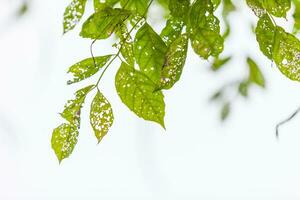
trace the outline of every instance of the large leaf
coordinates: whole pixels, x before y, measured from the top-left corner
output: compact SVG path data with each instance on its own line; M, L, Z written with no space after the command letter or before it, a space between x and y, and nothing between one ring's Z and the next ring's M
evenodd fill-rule
M87 0L73 0L67 7L64 13L64 18L63 23L64 33L65 33L71 30L75 27L82 17L84 13Z
M259 0L261 1L264 8L271 14L277 17L286 17L287 10L288 11L289 11L291 7L291 0Z
M189 20L189 28L188 30L190 34L193 49L198 55L207 60L209 56L213 56L217 57L223 50L224 46L224 40L220 34L220 30L219 21L213 14L213 5L210 0L197 0L192 6L190 13Z
M160 82L160 75L162 67L164 63L165 54L167 50L167 48L165 44L157 33L146 23L138 30L138 31L135 37L134 50L135 57L141 71L149 77L153 82L158 83Z
M95 133L95 135L98 140L99 143L107 133L108 132L110 127L112 126L114 118L112 109L110 104L107 99L103 96L103 94L98 91L91 105L90 118L90 122L93 129Z
M156 91L156 86L147 76L140 72L136 70L131 66L129 66L125 63L122 64L116 75L115 82L116 89L123 103L132 111L138 116L146 120L153 121L159 123L164 128L164 122L165 108L164 97L161 91Z
M167 52L165 60L165 63L162 70L161 81L161 88L165 89L169 89L179 80L182 73L183 67L184 67L187 55L188 41L188 39L187 34L182 34L184 35L179 36L170 46Z
M112 55L108 55L106 56L102 56L98 57L85 59L75 64L70 67L68 73L72 73L74 77L73 80L68 81L68 84L70 84L78 82L90 77L98 72L100 68L101 68L110 60L111 56Z
M77 143L79 133L77 127L73 125L67 124L63 124L53 130L53 132L51 142L52 147L60 163L63 159L68 158L71 153L72 153L74 148Z
M68 101L63 112L61 114L62 117L72 124L78 127L79 129L80 125L80 117L81 109L85 100L86 96L94 87L94 85L91 85L77 91L75 95L75 99L71 100Z
M113 9L110 7L106 7L106 8L100 11L93 14L87 19L83 25L80 35L84 38L99 39L105 39L109 37L115 30L116 27L128 18L130 14L128 11L121 9L117 8Z

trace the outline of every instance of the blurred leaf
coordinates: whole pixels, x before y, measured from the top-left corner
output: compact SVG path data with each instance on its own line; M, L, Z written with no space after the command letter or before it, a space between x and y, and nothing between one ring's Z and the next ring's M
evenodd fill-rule
M254 83L263 88L265 87L265 81L263 75L255 61L249 57L248 56L247 61L249 68L250 73L249 74L249 81L253 82Z
M219 70L224 66L231 60L231 56L223 58L220 58L218 57L214 59L214 61L212 65L211 64L211 68L213 71L217 71Z
M121 6L125 9L127 9L137 13L142 16L145 13L148 6L149 0L120 0Z
M248 81L244 81L239 84L239 88L238 89L240 94L245 97L248 97L248 93L249 83Z
M229 115L231 110L230 107L230 103L228 102L224 104L221 110L221 120L224 121L228 118Z

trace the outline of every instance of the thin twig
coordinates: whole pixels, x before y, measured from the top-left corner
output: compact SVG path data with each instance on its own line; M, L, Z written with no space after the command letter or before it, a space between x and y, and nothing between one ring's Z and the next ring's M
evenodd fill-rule
M291 114L293 115L291 115L286 119L282 121L276 125L276 137L279 138L279 128L286 123L293 119L300 111L300 107L293 113Z

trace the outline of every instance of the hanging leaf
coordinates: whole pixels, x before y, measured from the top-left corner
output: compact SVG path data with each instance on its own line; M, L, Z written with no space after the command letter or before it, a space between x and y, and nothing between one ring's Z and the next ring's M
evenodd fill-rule
M220 34L220 30L219 21L213 14L213 5L210 0L197 0L192 6L190 13L189 20L189 31L193 48L196 54L207 60L209 56L213 56L217 57L223 50L224 46L224 40Z
M87 19L83 25L80 35L84 38L97 39L105 39L107 38L114 32L117 25L122 23L128 18L130 14L128 11L121 9L117 8L113 9L111 7L107 7L104 9L100 11L102 12L97 12L92 15Z
M64 13L64 18L63 23L64 33L65 33L73 29L78 23L81 19L84 13L85 9L86 1L88 0L73 0L66 9Z
M265 87L265 80L263 75L255 61L249 57L247 59L247 63L249 67L249 81L250 81L263 88Z
M266 11L263 6L261 0L246 0L249 7L252 9L256 16L261 17L265 15L266 13Z
M224 104L221 110L221 120L224 121L227 119L230 113L230 109L231 111L230 106L230 102L229 104L228 102Z
M122 0L120 1L122 8L130 10L139 14L139 15L143 15L146 11L148 6L149 0Z
M146 23L139 29L135 37L134 50L135 57L141 71L145 74L155 83L159 83L160 81L160 75L162 67L164 63L164 60L167 49L166 45L164 43L157 33Z
M68 73L72 73L74 77L73 80L69 80L68 83L69 84L76 83L92 76L98 72L100 68L102 68L110 59L112 55L106 55L108 56L103 56L92 58L85 59L75 64L70 67Z
M140 72L136 70L131 66L129 66L125 63L122 64L116 75L115 83L116 89L123 103L132 111L138 116L146 120L153 121L159 123L163 127L165 127L164 122L165 108L164 97L161 91L156 91L156 86L147 76Z
M168 0L170 1L169 4L169 9L171 13L172 16L178 18L184 19L187 15L185 14L187 14L189 10L190 0Z
M97 137L99 144L105 135L106 135L113 123L114 118L112 109L110 104L107 99L103 96L103 94L98 91L91 105L90 117L90 121L91 125L92 126L95 133L96 139Z
M169 89L179 80L182 73L183 67L184 67L187 55L188 39L187 34L182 34L184 35L179 36L170 46L166 54L165 61L161 74L161 86L159 86L163 89Z
M67 124L62 124L53 131L51 142L52 148L54 151L60 163L63 159L64 159L68 157L73 152L74 148L77 143L79 133L77 127L73 125Z
M293 15L294 21L294 33L299 33L300 29L300 0L293 0L295 6L295 10Z
M231 56L223 58L220 58L218 57L214 59L214 61L212 65L211 66L211 70L216 71L220 70L223 66L224 66L231 60Z
M279 17L286 17L287 10L288 11L289 11L291 7L291 0L259 0L261 1L263 6L268 12L274 16Z
M184 22L180 19L172 17L171 18L167 20L166 25L162 31L160 35L160 36L165 43L167 47L168 46L176 40L180 35L184 26Z
M86 96L94 87L94 85L91 85L77 91L75 95L76 96L74 100L69 100L65 106L65 108L63 112L62 111L61 116L73 125L75 125L79 130L80 124L80 117L81 109L85 100Z

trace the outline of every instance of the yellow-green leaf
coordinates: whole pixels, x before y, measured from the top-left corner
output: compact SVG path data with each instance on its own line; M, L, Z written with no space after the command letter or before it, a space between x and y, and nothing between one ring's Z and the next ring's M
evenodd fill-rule
M67 7L64 13L64 18L63 23L64 33L65 33L73 29L78 23L82 17L84 13L87 0L72 0L72 1Z

